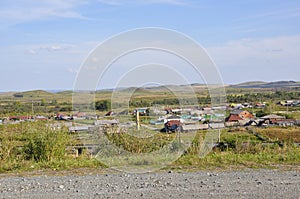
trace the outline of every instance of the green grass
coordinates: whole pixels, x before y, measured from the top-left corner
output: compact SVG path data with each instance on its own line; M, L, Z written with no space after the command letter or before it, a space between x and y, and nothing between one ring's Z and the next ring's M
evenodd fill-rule
M201 135L199 138L198 143L194 141L194 144L189 151L171 165L172 168L197 169L228 169L237 168L235 169L244 168L275 168L279 166L289 165L295 168L299 166L300 158L300 147L295 146L292 142L287 143L280 147L276 141L274 144L265 145L255 136L249 133L244 129L236 129L234 130L224 131L221 135L221 142L225 142L229 144L229 147L221 150L219 149L215 149L206 156L202 158L198 156L201 146ZM284 131L288 129L281 129L281 133L290 133ZM300 127L295 129L300 130Z
M299 148L291 147L288 149L264 149L259 152L255 153L248 152L238 153L233 151L217 152L212 152L208 155L202 158L196 155L186 155L182 157L172 164L171 166L176 167L188 169L220 169L243 168L275 168L279 165L290 165L299 166L300 156L300 152Z
M108 133L107 138L118 147L125 150L124 156L114 156L111 154L92 159L88 154L84 154L76 158L71 155L69 150L66 146L73 146L79 142L75 140L77 134L69 134L65 128L58 130L49 129L49 123L41 122L35 123L24 123L12 125L4 125L0 126L0 173L6 173L43 170L69 170L81 168L105 168L112 165L119 166L125 169L130 166L134 169L166 168L201 169L220 169L243 168L275 168L279 165L299 166L300 158L300 148L294 145L292 141L298 141L300 127L286 128L276 128L254 129L275 143L264 145L260 139L243 128L236 128L224 130L221 134L221 142L229 143L228 147L215 149L203 158L199 156L205 135L207 131L199 131L194 138L192 133L183 133L181 138L183 141L187 140L194 139L189 148L181 155L177 153L181 146L177 141L178 137L174 134L157 133L148 129L143 129L150 137L140 139L135 136L139 133L132 127L131 134L121 133ZM284 141L282 146L278 144L277 140ZM128 156L128 151L137 155L132 156ZM162 149L159 154L158 149ZM121 157L117 160L115 157Z

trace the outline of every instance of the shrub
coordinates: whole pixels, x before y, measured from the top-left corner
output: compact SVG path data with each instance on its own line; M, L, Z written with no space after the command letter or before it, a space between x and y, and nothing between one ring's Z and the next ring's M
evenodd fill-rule
M45 126L42 126L38 128L40 129L32 128L28 133L28 139L23 148L23 150L24 156L26 160L33 160L37 162L44 161L49 161L58 160L64 158L66 151L66 147L70 142L70 136L63 130L65 129L59 130L53 130L49 127Z

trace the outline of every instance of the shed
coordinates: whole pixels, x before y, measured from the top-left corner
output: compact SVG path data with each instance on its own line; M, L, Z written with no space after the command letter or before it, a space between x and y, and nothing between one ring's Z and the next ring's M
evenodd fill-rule
M209 123L209 127L212 129L218 129L225 128L225 127L224 123Z
M207 124L188 124L186 125L182 125L182 131L186 132L187 131L201 130L205 130L209 129L209 125Z

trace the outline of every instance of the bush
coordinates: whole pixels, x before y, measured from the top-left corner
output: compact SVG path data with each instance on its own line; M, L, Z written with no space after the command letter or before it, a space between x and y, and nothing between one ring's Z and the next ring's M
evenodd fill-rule
M58 160L64 158L66 151L66 147L70 142L70 136L63 130L53 130L49 127L45 126L43 126L38 129L32 128L28 133L28 139L26 143L23 148L23 150L24 156L26 160L33 160L37 162L44 161L49 161Z

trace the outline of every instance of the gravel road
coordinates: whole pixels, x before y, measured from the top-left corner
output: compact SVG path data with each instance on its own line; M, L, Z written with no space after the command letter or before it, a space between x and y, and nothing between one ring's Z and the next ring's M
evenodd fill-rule
M197 198L287 198L300 199L300 171L256 170L247 170L245 171L202 172L181 172L161 171L156 173L138 174L88 174L82 175L72 174L68 174L64 176L50 175L43 174L38 176L27 177L13 176L0 176L0 198L28 198L32 199L39 198L138 198L170 198L174 199Z

